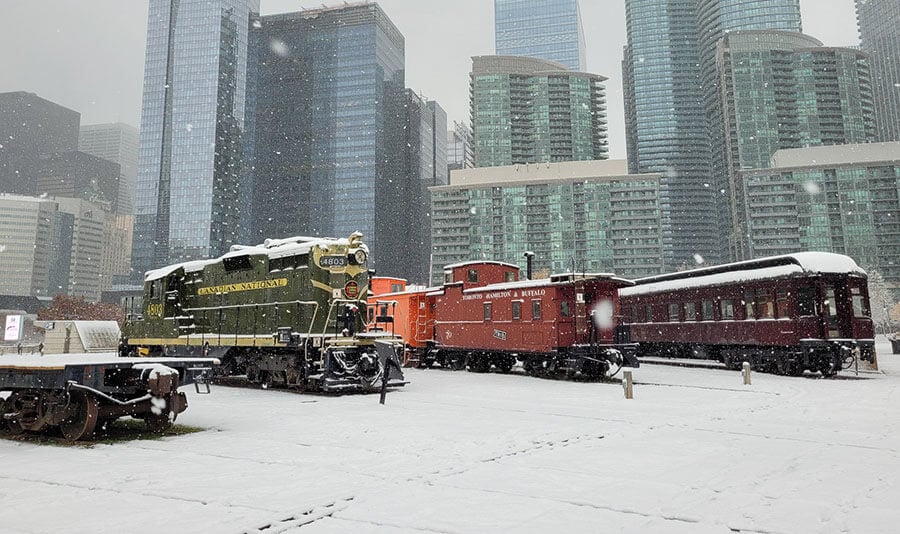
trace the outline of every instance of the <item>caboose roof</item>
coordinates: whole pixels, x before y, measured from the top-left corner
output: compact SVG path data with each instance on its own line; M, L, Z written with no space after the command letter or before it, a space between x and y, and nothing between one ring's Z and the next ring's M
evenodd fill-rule
M561 275L554 275L550 278L547 278L499 283L470 288L463 291L465 293L472 293L490 291L499 291L545 287L566 285L575 282L587 280L598 280L616 282L620 285L625 286L629 286L633 283L629 280L618 277L610 273L595 273L591 274L577 274L572 278L560 278Z
M737 283L782 278L804 273L811 274L851 274L866 276L866 272L856 264L852 258L839 254L820 252L802 252L793 254L769 257L637 279L634 287L622 289L621 296L633 296L680 289L733 284Z

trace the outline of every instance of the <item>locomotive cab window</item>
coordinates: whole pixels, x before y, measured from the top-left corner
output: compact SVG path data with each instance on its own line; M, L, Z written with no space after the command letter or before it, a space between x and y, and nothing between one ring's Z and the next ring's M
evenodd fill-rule
M235 257L223 258L223 266L226 272L230 272L240 270L252 270L252 265L249 256L239 256Z

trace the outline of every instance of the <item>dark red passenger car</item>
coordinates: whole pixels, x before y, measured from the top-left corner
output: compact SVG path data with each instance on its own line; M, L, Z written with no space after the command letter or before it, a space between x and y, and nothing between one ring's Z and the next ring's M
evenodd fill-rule
M438 362L446 366L484 372L494 367L506 373L520 359L526 372L533 374L558 374L600 377L624 364L637 365L629 346L615 345L614 340L615 318L618 307L618 290L632 282L607 274L561 274L538 280L519 280L519 266L489 260L456 264L445 267L445 283L441 288L428 294L434 301L435 344L426 363Z
M638 356L698 357L722 361L730 368L739 368L745 360L757 369L784 374L801 374L806 370L832 375L858 358L876 365L873 324L870 312L866 273L850 257L828 253L806 252L741 262L639 279L634 286L621 290L622 311L630 341L638 343Z

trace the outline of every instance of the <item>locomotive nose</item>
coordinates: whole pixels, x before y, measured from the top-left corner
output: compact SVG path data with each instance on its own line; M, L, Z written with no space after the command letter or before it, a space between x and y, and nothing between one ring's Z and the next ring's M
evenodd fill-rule
M377 372L378 368L378 362L377 357L373 354L363 353L360 358L358 364L358 368L362 374L369 376Z

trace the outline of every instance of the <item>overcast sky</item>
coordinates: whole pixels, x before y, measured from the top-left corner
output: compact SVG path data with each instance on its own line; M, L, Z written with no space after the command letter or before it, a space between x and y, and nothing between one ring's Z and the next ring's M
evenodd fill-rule
M25 90L81 112L83 124L122 121L139 127L148 0L0 0L0 92ZM437 100L448 113L450 120L468 121L468 75L472 56L493 53L493 0L382 0L378 2L406 38L406 85L429 98ZM589 71L609 77L607 84L611 158L624 158L625 152L620 62L625 41L624 0L581 0ZM804 31L833 47L859 44L852 0L801 0ZM268 14L322 6L322 1L290 0L262 0L262 12ZM326 1L326 6L343 3Z

